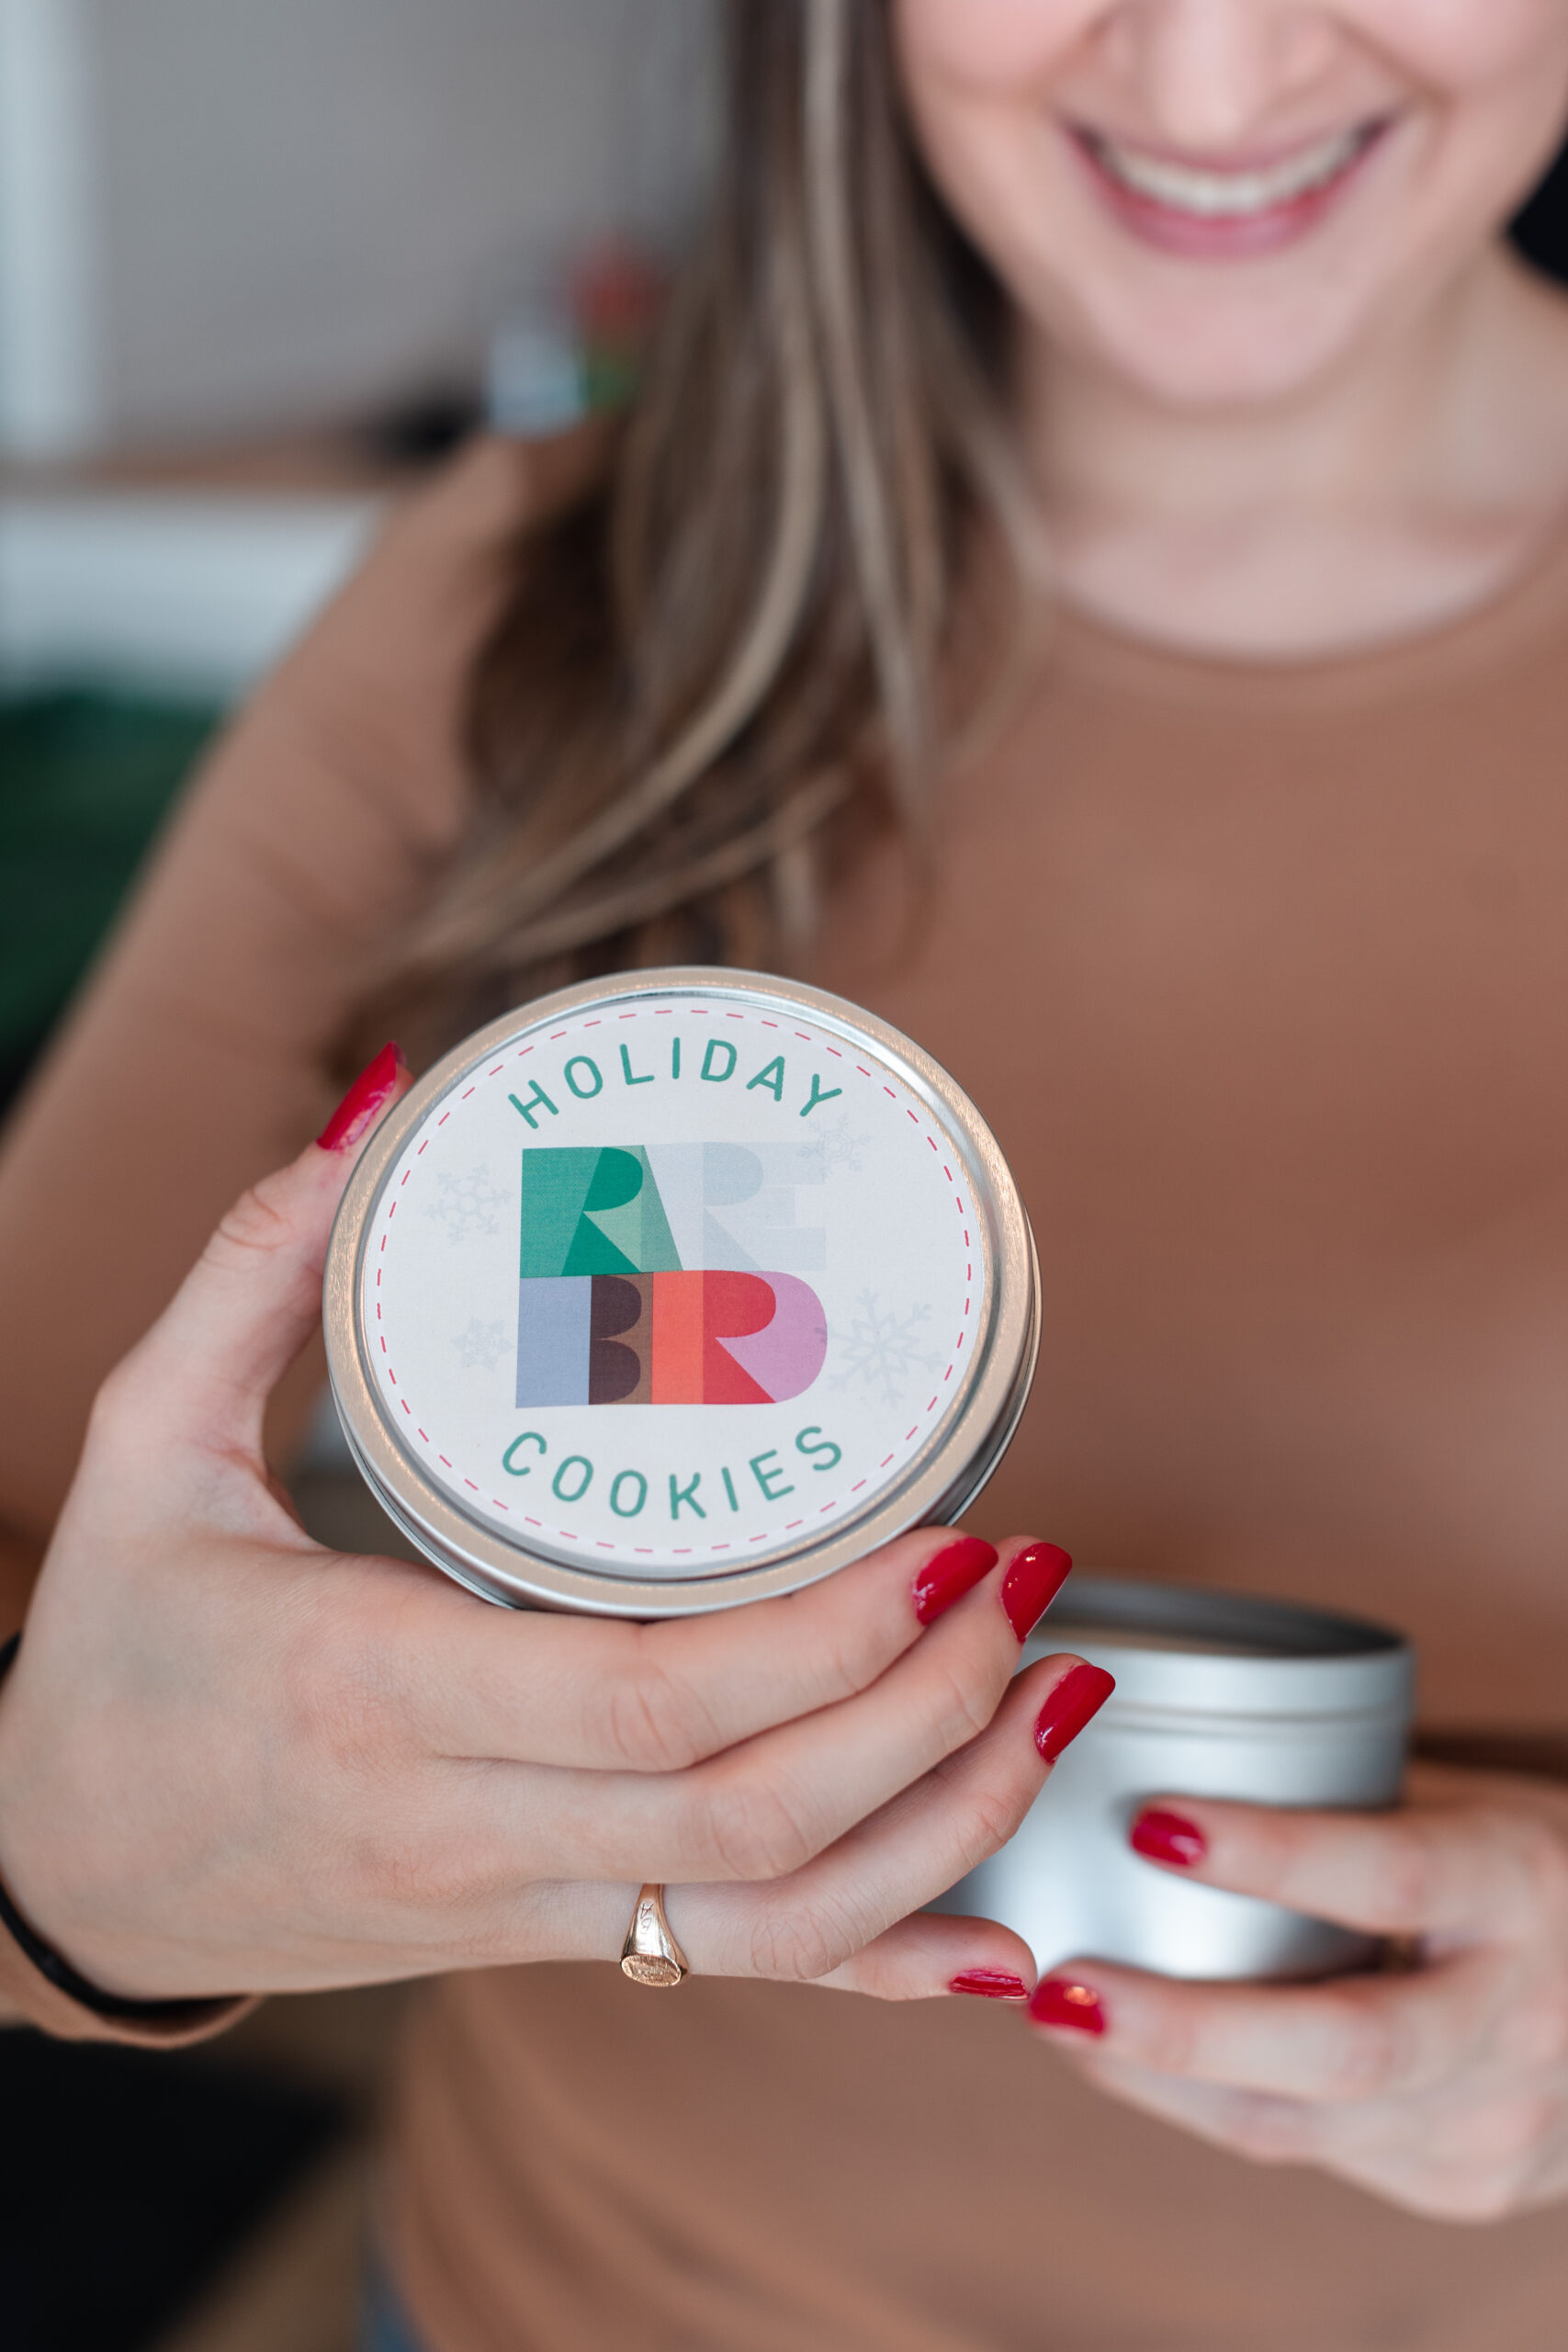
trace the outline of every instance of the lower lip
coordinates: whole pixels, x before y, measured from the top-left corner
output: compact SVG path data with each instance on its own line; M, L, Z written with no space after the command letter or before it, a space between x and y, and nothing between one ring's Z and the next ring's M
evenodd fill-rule
M1121 225L1156 249L1189 258L1210 260L1241 260L1272 254L1305 237L1346 195L1383 137L1381 129L1369 137L1331 177L1292 198L1257 212L1234 216L1202 216L1162 202L1130 188L1108 169L1090 141L1077 134L1072 142L1084 162L1095 188Z

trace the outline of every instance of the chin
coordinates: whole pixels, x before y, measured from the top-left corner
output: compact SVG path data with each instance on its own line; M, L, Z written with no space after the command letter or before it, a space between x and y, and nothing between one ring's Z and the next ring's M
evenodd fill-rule
M1219 411L1283 404L1306 394L1350 362L1375 333L1375 308L1325 314L1321 303L1270 303L1261 296L1242 305L1228 300L1218 313L1205 303L1138 304L1124 314L1082 311L1065 335L1058 322L1045 329L1049 339L1068 342L1081 362L1159 406L1192 411Z

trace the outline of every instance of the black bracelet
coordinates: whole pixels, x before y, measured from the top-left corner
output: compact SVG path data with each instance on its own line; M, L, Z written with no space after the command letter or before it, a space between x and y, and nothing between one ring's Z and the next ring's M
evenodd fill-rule
M209 1999L136 2000L100 1990L78 1973L66 1960L38 1934L14 1904L0 1879L0 1922L37 1971L61 1992L79 2006L107 2019L177 2026L197 2023L220 2003ZM0 1646L0 1685L4 1682L18 1653L22 1635L18 1632Z

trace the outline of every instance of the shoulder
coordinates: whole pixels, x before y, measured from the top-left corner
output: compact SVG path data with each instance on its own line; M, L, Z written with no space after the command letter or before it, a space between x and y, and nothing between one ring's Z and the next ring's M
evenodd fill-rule
M370 561L386 563L394 554L465 564L494 560L534 526L544 524L606 480L611 462L612 433L604 422L592 421L547 438L525 441L484 432L466 443L433 477L393 506Z
M521 442L486 434L470 442L431 480L391 504L361 564L283 664L277 677L328 669L360 674L367 665L384 676L432 683L469 659L506 586L514 549L530 529L547 522L605 476L610 459L604 429L589 425L547 441Z
M518 547L527 535L592 489L609 469L609 442L604 427L589 426L548 441L524 443L486 435L471 442L428 481L390 506L359 566L261 686L230 739L230 757L244 760L265 745L267 769L276 790L286 748L356 796L368 796L393 823L433 849L460 822L468 794L462 723L470 673L513 577Z

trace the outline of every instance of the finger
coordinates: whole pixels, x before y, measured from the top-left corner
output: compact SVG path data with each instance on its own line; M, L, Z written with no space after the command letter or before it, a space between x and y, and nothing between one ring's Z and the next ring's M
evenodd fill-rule
M1168 2077L1097 2055L1080 2061L1080 2072L1107 2095L1258 2165L1312 2164L1383 2199L1429 2219L1490 2222L1545 2200L1554 2190L1542 2179L1539 2158L1537 2103L1514 2099L1465 2109L1451 2120L1457 2144L1447 2148L1427 2115L1412 2115L1408 2106L1357 2113Z
M1132 1844L1145 1860L1202 1882L1377 1934L1433 1932L1505 1937L1528 1932L1540 1912L1543 1873L1555 1884L1563 1873L1561 1854L1546 1825L1513 1809L1478 1804L1407 1806L1387 1813L1335 1812L1252 1805L1174 1795L1149 1800L1132 1826Z
M1022 1637L1071 1562L1054 1546L1010 1542L1001 1549L948 1530L923 1530L900 1538L825 1580L784 1597L689 1619L643 1624L522 1612L506 1617L474 1608L468 1597L428 1585L375 1633L384 1680L400 1690L423 1737L437 1753L652 1773L678 1772L774 1726L837 1704L868 1689L921 1639L935 1589L949 1609L964 1604L998 1673L1012 1671Z
M262 1415L270 1393L320 1319L321 1277L333 1218L364 1139L412 1080L396 1046L388 1046L355 1080L320 1139L286 1168L264 1178L228 1212L167 1309L105 1385L99 1419L123 1432L134 1456L145 1430L156 1433L163 1461L172 1437L214 1451L259 1455Z
M1019 1940L995 1922L911 1917L1014 1833L1051 1769L1034 1736L1036 1721L1066 1679L1059 1659L1032 1668L1016 1679L986 1734L802 1871L773 1884L674 1884L665 1889L671 1927L696 1973L828 1981L902 1999L945 1993L966 1970L1032 1979L1032 1965ZM437 1886L427 1902L409 1903L395 1925L411 1973L446 1963L497 1964L519 1959L609 1959L618 1955L641 1881L564 1881L497 1883L489 1898L474 1896L472 1867L466 1867L458 1895ZM852 1963L884 1937L889 1939L855 1982Z
M1360 2133L1343 2145L1336 2133L1332 2152L1333 2170L1355 2185L1431 2219L1492 2222L1561 2198L1567 2171L1561 2152L1561 2108L1551 2094L1516 2086L1497 2096L1483 2095L1450 2105L1446 2114L1412 2116L1402 2109L1381 2120L1382 2128Z
M1050 1769L1033 1736L1037 1718L1071 1671L1071 1662L1056 1658L1017 1676L987 1732L801 1871L768 1885L675 1886L668 1892L669 1913L694 1964L705 1973L843 1983L842 1971L898 1923L907 1920L1011 1838L1038 1794ZM925 1952L929 1993L944 1992L958 1969L958 1940L937 1938L911 1947L897 1970L898 1997L911 1997L919 1955ZM989 1921L971 1949L975 1967L986 1968L1000 1956L1003 1968L1021 1973L1016 1945L998 1940ZM874 1962L864 1989L876 1990Z
M1019 1643L993 1589L1005 1575L999 1566L867 1688L840 1702L784 1724L677 1774L556 1771L542 1790L536 1774L505 1773L490 1792L500 1849L528 1850L542 1875L673 1881L770 1880L787 1876L986 1728L1016 1669Z
M1168 2076L1297 2099L1314 2106L1344 2106L1406 2096L1453 2076L1489 2039L1511 1970L1498 1955L1479 1952L1454 1957L1412 1973L1349 1976L1311 1987L1182 1982L1094 1961L1055 1968L1035 1994L1033 2018L1040 2030L1074 2046L1091 2042L1095 2055Z
M826 1986L857 1992L886 2000L922 1999L941 1995L993 2001L999 2006L1023 2007L1037 1974L1032 1951L1021 1937L997 1921L920 1911L900 1920L820 1981Z
M1332 2110L1317 2109L1293 2099L1226 2088L1164 2075L1098 2053L1080 2059L1080 2070L1100 2090L1127 2105L1188 2131L1201 2139L1259 2164L1325 2163L1335 2154L1336 2118Z

